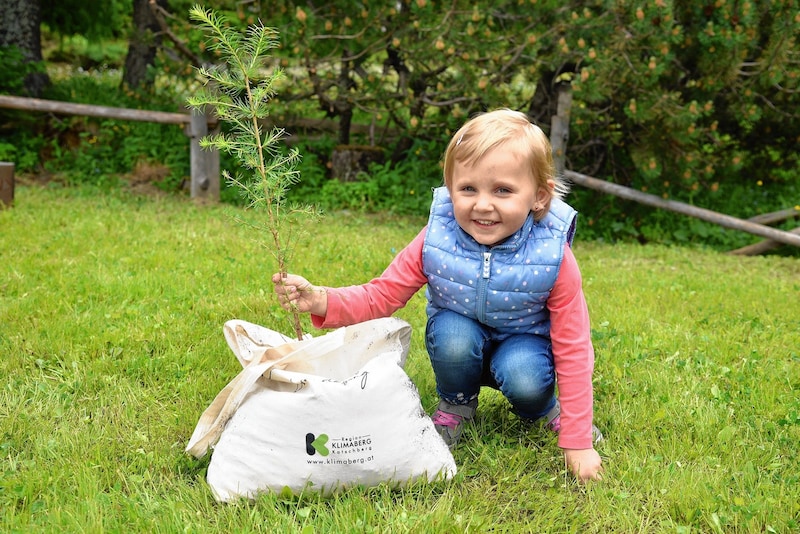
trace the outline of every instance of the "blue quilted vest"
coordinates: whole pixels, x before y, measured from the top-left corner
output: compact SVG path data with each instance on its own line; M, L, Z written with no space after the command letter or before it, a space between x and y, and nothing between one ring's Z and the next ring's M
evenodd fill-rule
M435 188L422 255L423 266L428 282L426 293L428 300L427 311L429 318L442 308L455 311L496 330L501 336L526 333L549 337L550 323L546 302L558 276L565 244L572 243L575 230L577 212L561 200L553 199L549 212L541 221L535 221L532 212L521 228L501 243L493 246L481 245L458 225L454 217L452 202L446 187Z

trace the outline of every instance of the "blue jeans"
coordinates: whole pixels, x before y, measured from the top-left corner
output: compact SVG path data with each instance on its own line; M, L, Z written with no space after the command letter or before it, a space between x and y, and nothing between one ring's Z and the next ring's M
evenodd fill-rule
M435 376L439 397L453 404L465 404L476 398L482 385L498 389L511 404L514 412L522 418L535 420L547 414L555 406L555 373L550 339L530 334L510 335L500 335L497 331L469 318L448 310L441 310L428 319L426 334L426 344Z

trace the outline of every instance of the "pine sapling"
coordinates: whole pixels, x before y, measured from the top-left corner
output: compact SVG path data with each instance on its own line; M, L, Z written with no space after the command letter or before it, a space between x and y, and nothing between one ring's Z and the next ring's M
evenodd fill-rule
M277 30L267 27L260 23L249 26L244 34L228 25L226 19L213 11L194 6L190 11L190 18L209 34L208 46L222 61L216 65L197 68L205 83L204 87L187 100L189 108L201 111L212 109L220 121L230 126L229 133L215 133L205 137L200 142L201 146L227 152L236 159L244 170L233 176L227 171L222 172L228 184L237 188L247 203L249 209L257 210L265 215L256 223L245 223L255 229L266 232L270 237L267 244L276 259L279 273L285 274L291 254L291 244L295 238L293 221L303 217L315 217L319 215L313 207L292 205L286 203L286 196L291 186L299 181L298 166L300 155L296 148L286 149L281 142L287 133L277 126L266 132L262 123L269 115L269 104L275 93L275 84L285 75L279 67L270 68L267 64L271 51L279 46ZM299 313L295 310L292 314L295 333L299 340L303 335Z

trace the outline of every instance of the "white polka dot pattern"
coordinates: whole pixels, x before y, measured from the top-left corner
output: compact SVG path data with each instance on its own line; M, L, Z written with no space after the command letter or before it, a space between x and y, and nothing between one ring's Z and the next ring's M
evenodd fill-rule
M434 192L434 199L423 251L423 268L428 278L428 316L437 310L445 308L475 319L489 326L508 333L531 333L549 336L549 314L546 307L546 301L557 277L563 254L564 245L572 240L577 212L564 202L554 199L549 214L538 222L530 215L520 230L502 243L492 247L481 245L459 227L452 214L452 204L445 188L437 188Z

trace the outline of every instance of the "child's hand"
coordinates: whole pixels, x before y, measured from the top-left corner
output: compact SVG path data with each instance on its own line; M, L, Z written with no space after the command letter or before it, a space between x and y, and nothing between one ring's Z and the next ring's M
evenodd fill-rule
M564 449L564 453L566 464L572 473L578 478L579 482L583 483L589 480L602 480L602 461L595 448L590 449Z
M278 296L278 300L283 308L289 311L307 312L324 317L327 310L327 295L324 289L313 286L309 281L299 275L287 274L282 277L280 273L277 273L272 276L272 281L275 286L275 291Z

